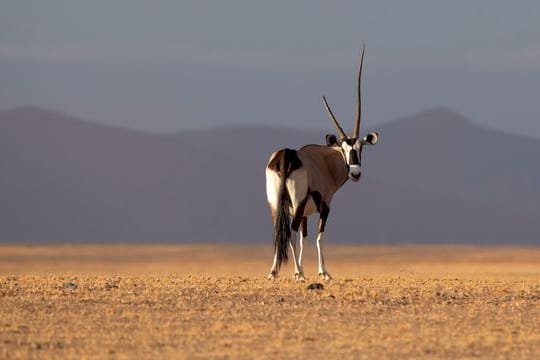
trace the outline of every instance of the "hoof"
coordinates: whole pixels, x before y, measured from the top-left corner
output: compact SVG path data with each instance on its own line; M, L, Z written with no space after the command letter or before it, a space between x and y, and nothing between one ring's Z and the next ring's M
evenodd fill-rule
M296 273L295 272L294 277L297 282L305 282L305 278L303 273Z
M271 271L268 276L268 278L267 276L268 280L272 280L276 278L277 276L277 272L275 271Z
M321 272L318 274L320 278L326 281L328 281L332 279L331 275L327 272Z

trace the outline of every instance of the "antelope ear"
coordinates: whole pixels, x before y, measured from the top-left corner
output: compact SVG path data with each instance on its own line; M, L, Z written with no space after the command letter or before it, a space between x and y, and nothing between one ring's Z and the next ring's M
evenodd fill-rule
M365 136L362 141L362 144L368 144L373 145L377 144L379 136L380 135L376 132L372 132L374 133L370 133Z
M337 142L337 137L333 134L327 134L326 137L326 142L327 146L332 146L339 145L338 140Z

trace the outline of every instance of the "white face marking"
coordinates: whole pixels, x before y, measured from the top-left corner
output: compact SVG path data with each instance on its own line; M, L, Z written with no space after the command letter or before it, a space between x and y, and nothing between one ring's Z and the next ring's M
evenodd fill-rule
M346 155L347 162L349 160L348 157L349 157L349 153L352 148L351 146L344 141L342 144L342 147Z
M349 165L349 177L354 181L358 181L360 178L361 173L360 166L358 165Z

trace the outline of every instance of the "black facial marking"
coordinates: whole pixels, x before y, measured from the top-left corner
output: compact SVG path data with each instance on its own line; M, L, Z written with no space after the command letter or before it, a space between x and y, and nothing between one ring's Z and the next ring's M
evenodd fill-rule
M359 164L359 160L357 151L353 149L351 149L349 155L349 165L357 165Z

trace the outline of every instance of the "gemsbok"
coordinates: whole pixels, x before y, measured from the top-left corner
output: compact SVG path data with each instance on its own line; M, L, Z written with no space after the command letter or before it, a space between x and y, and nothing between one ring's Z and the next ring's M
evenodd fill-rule
M332 198L348 179L358 182L361 175L361 155L364 144L376 145L379 135L375 131L360 138L361 106L361 80L365 49L364 45L362 52L358 74L357 89L358 94L356 120L352 136L347 136L335 117L323 95L322 100L330 119L336 128L340 139L333 135L326 135L326 145L306 145L298 150L294 150L286 148L272 153L266 167L266 192L274 227L274 243L275 253L271 270L268 278L272 279L277 276L282 264L288 260L288 247L290 247L294 261L294 278L299 281L305 281L302 260L304 242L307 237L307 217L316 212L320 214L317 239L318 261L318 275L325 280L331 280L330 273L326 270L323 253L323 236ZM298 253L296 244L299 228L301 232Z

